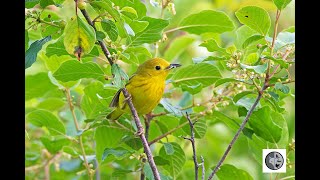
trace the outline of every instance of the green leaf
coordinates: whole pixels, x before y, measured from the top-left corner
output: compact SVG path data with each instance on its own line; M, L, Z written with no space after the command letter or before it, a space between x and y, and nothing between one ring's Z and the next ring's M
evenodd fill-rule
M251 36L243 42L242 47L244 49L248 47L248 46L254 42L255 42L265 37L261 35L253 35Z
M104 41L102 40L106 38L106 37L105 33L101 31L96 31L96 39L99 41Z
M273 0L274 4L276 5L279 10L283 10L292 0Z
M209 52L219 52L223 54L226 54L226 49L219 46L215 40L214 39L210 39L208 40L207 40L200 44L199 46L206 47Z
M98 64L92 62L82 63L78 61L74 60L68 60L70 61L63 62L59 68L53 75L57 80L59 80L63 82L74 81L84 78L88 78L103 79L105 74Z
M42 136L40 139L42 143L45 147L50 153L54 154L61 150L62 148L70 143L70 141L63 136L50 137Z
M256 72L260 74L265 72L267 68L267 63L263 64L264 65L250 66L240 63L240 66L244 69L252 69Z
M271 56L266 56L265 58L269 59L280 65L281 68L288 68L289 66L288 62L286 62L286 61L282 59L278 59Z
M34 125L38 127L46 127L49 131L51 135L56 135L65 134L66 132L65 128L62 122L54 115L50 112L46 110L36 110L27 114L26 119L29 122Z
M47 73L45 72L40 72L40 73L33 75L27 75L25 78L25 99L27 100L44 96L45 94L51 90L56 89L57 89L56 86L51 83Z
M155 156L154 159L156 165L159 166L168 165L170 162L169 161L165 159L160 156ZM173 151L174 153L174 150Z
M75 147L68 146L64 146L62 149L62 151L73 156L79 156L79 153L73 148Z
M128 48L123 52L128 53L132 54L133 53L137 55L141 54L146 55L146 56L151 58L152 56L152 55L147 48L139 46L137 47L130 47Z
M268 147L267 142L263 139L259 137L255 134L254 133L251 139L248 139L248 143L250 151L251 151L254 158L261 166L262 163L262 153L263 149L267 149Z
M251 53L247 56L246 56L243 62L244 64L251 65L255 64L259 59L259 57L258 53Z
M238 116L241 117L245 117L247 114L248 110L244 107L240 107L242 106L238 107Z
M174 149L172 145L173 144L167 143L163 143L163 146L167 155L173 155L174 151Z
M114 64L113 64L111 68L111 71L113 75L113 81L112 81L115 86L119 88L123 88L129 79L128 75L118 66L120 65Z
M125 176L129 173L134 172L132 170L120 169L116 168L112 173L112 179L115 178L125 178Z
M287 32L294 33L295 31L295 26L291 26L287 28L282 31L283 32Z
M256 94L252 91L243 91L243 92L236 94L233 98L233 100L236 104L238 101L239 100L249 94Z
M249 38L255 35L256 33L257 35L257 32L249 27L245 25L242 25L242 26L238 28L235 32L236 33L236 37L235 44L238 49L242 49L242 47L245 41Z
M77 16L78 17L73 17L68 21L66 26L64 30L64 45L66 50L70 55L74 55L79 59L84 55L90 53L96 41L96 37L95 30L89 24L84 22L82 19Z
M120 12L131 19L135 19L139 17L138 16L137 13L135 9L131 7L126 6L122 8Z
M149 22L147 21L134 20L129 24L132 29L135 33L138 33L146 29L149 24Z
M203 88L201 83L199 83L199 84L191 86L189 85L183 84L180 86L183 91L186 91L193 95L199 93Z
M281 84L283 83L277 82L275 85L275 89L278 90L279 90L285 94L288 94L290 92L290 88L286 85Z
M169 161L170 165L165 165L164 167L167 171L171 172L170 173L173 177L177 177L178 173L182 170L183 165L185 164L186 160L185 154L182 148L177 143L173 142L171 143L174 149L174 153L172 155L168 155L165 150L164 146L163 145L159 152L159 156Z
M250 110L254 103L256 99L255 98L247 97L243 97L237 101L236 104L238 106L242 106L246 108L248 110ZM255 109L259 109L261 106L260 102L259 101Z
M105 149L108 148L115 148L118 146L121 139L125 132L122 129L118 128L114 128L106 126L100 126L96 128L94 138L96 142L96 157L99 163L102 159L102 156Z
M252 127L255 133L256 134L261 137L267 141L274 143L278 142L280 140L282 132L282 128L273 121L274 117L273 115L272 117L272 111L269 106L264 106L264 107L259 109L259 110L253 112L250 118L249 123L251 127Z
M29 46L29 39L28 32L29 31L25 30L25 50L26 52Z
M102 161L105 162L109 162L115 159L120 160L122 160L124 158L129 157L127 156L131 154L131 152L121 147L116 147L118 148L106 148L103 153L102 157ZM113 156L114 158L111 157Z
M48 98L44 100L38 104L37 108L41 109L45 109L51 111L59 110L61 108L65 105L65 102L59 98Z
M37 4L38 4L40 0L25 0L25 8L32 8Z
M235 27L233 23L229 17L223 12L219 11L207 10L205 10L198 13L190 15L187 17L183 19L178 28L179 29L188 32L188 33L200 35L200 34L208 32L217 33L222 33L228 31L232 31Z
M121 7L119 8L127 7L125 6L131 7L136 10L138 17L141 18L145 16L146 16L147 9L146 8L145 4L143 3L139 0L111 0L115 5Z
M195 37L186 35L178 37L171 41L170 48L169 48L165 51L164 58L165 59L170 62L171 62L177 58L178 58L181 53L182 53L196 40Z
M27 51L26 50L25 57L25 69L26 69L32 65L36 60L38 52L41 50L43 45L47 42L51 40L51 36L48 36L40 40L38 40L32 43Z
M268 32L271 25L271 21L269 16L267 12L263 9L259 7L255 6L248 6L244 7L235 12L235 14L238 19L241 23L246 25L254 30L255 30L261 34L261 35L266 36Z
M139 149L143 148L143 146L140 138L135 138L130 136L126 136L122 139L122 143L123 142L128 146L134 150L138 151Z
M149 180L154 180L154 176L151 168L149 164L150 163L146 163L144 166L144 170L146 178ZM159 171L160 177L160 179L163 180L174 180L169 176L167 176L163 174L160 172ZM158 165L157 163L156 165Z
M101 26L103 30L107 33L109 37L112 41L116 41L118 37L118 30L115 24L112 20L104 19L105 20L101 21Z
M217 80L215 83L215 87L217 87L223 84L230 82L243 82L238 80L237 80L233 78L224 78Z
M253 180L253 177L247 172L241 169L239 169L234 166L230 164L225 164L223 165L222 165L217 173L218 178L222 180L232 180L236 179L241 180Z
M199 139L203 138L207 130L206 120L203 118L199 118L195 124L194 123L194 128L195 138L199 138ZM185 133L190 136L190 128L189 124L187 125L182 128ZM179 123L180 125L186 122L187 122L187 120L185 116L182 116Z
M81 101L81 107L86 116L86 118L90 119L94 119L105 114L110 111L107 107L110 103L112 99L114 94L116 93L117 89L113 88L104 88L102 83L98 81L94 81L96 82L92 82L84 88L84 94Z
M51 57L53 55L61 56L62 55L69 55L69 54L66 50L63 43L64 40L63 37L60 37L56 42L48 45L46 49L46 56Z
M53 0L40 0L40 5L43 9L44 8L50 5L54 5L55 4Z
M175 87L183 85L194 86L200 84L198 83L202 84L203 88L208 86L214 83L219 79L221 78L221 75L217 67L213 65L206 63L198 63L200 64L195 64L184 67L177 70L171 78L173 83Z
M149 24L144 30L138 33L132 38L132 42L127 45L130 46L136 46L140 45L144 43L152 43L157 41L161 39L162 35L161 33L166 26L168 26L169 22L168 20L158 19L149 17L145 17L140 20L142 21L147 21Z
M135 36L135 33L131 27L126 23L124 23L124 27L126 31L127 34L133 36Z
M45 25L47 26L44 26L41 32L41 34L44 38L46 36L50 36L54 39L57 39L58 38L62 35L63 31L64 30L60 28L62 27L57 27L49 25ZM54 24L58 24L58 22L54 22Z

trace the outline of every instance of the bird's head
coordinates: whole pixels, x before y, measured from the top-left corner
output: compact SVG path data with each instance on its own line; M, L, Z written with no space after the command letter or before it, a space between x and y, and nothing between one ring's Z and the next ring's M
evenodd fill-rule
M155 77L161 77L164 79L166 78L171 69L182 66L179 64L171 64L165 60L161 58L154 58L146 61L138 67L137 74L138 74Z

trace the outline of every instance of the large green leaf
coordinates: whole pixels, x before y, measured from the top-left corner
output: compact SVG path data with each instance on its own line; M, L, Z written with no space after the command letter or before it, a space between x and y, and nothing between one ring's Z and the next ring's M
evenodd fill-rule
M224 12L211 10L205 10L198 13L190 15L187 17L183 19L178 28L179 29L188 32L192 34L200 34L208 32L218 33L222 33L228 31L232 31L235 27L232 21L231 20Z
M25 99L28 100L34 98L42 97L44 95L51 90L56 89L57 89L56 86L51 83L47 73L46 72L42 72L34 75L27 75L25 78Z
M253 35L251 36L243 42L242 47L244 49L254 42L255 42L263 38L265 36L259 35Z
M98 81L91 83L84 88L84 95L82 98L81 103L81 107L85 114L87 119L94 119L111 111L107 108L117 90L118 89L110 88L104 88L102 83Z
M84 78L92 78L99 79L99 80L103 79L105 74L98 64L92 62L82 63L78 61L74 60L70 60L61 64L61 66L57 69L53 75L57 80L59 80L63 82L71 81L75 81Z
M131 39L133 41L127 45L130 46L136 46L140 45L144 43L152 43L157 41L161 39L162 35L161 33L166 26L168 26L169 22L168 20L159 19L148 17L147 16L143 18L142 17L141 21L145 21L149 23L149 25L142 31L138 33Z
M219 52L223 54L227 53L226 52L226 49L221 47L217 44L216 40L212 39L208 39L210 40L207 40L200 44L199 46L206 47L209 52Z
M232 180L236 179L239 180L253 180L253 177L247 172L241 169L236 168L236 167L230 164L225 164L223 165L222 165L217 173L217 176L222 180Z
M46 110L53 111L58 110L63 107L66 103L62 99L58 98L48 98L44 100L38 104L37 108L44 109L48 109Z
M115 159L120 160L129 156L132 152L131 152L128 150L121 147L116 147L118 148L106 148L103 153L102 157L102 161L105 162L109 162L115 160Z
M122 70L118 64L113 64L111 69L113 76L113 83L116 87L121 88L123 88L129 79L128 75Z
M273 0L274 4L276 5L279 10L281 10L285 8L292 0Z
M259 110L253 112L250 118L249 123L251 127L252 127L255 133L256 134L261 137L267 141L274 143L278 142L280 140L282 132L282 128L273 121L274 117L272 111L269 106L264 106L264 107L259 109Z
M144 168L145 176L146 176L148 180L154 180L154 176L151 168L149 164L150 163L146 163L144 166ZM174 180L169 176L165 175L160 172L159 173L160 175L160 179L163 180ZM156 164L157 166L159 165L157 164Z
M107 33L109 37L112 41L116 41L118 37L118 30L114 22L111 20L103 19L105 20L101 21L101 26L103 30Z
M27 114L26 119L29 122L34 125L38 127L46 127L49 131L51 135L58 135L65 134L66 131L64 126L62 122L54 115L50 112L46 110L42 110L38 109Z
M221 75L217 67L213 65L206 63L197 63L199 64L188 65L190 66L183 67L177 70L172 77L172 81L175 86L187 85L192 86L197 85L200 83L204 87L214 84L217 80L221 78Z
M39 3L42 8L44 8L50 5L54 5L56 3L52 0L40 0L40 3Z
M38 53L42 48L43 45L47 42L51 40L51 36L48 36L40 40L38 40L32 43L27 51L26 50L25 57L25 69L31 66L36 60Z
M69 54L74 55L79 59L84 55L90 53L96 41L96 36L95 31L92 26L85 22L78 16L76 17L72 17L70 21L68 21L66 26L64 30L64 45L66 50Z
M40 137L40 139L42 143L46 148L49 152L54 154L61 150L62 148L70 143L70 140L69 140L63 136L58 136L52 137L42 136L44 137Z
M135 33L138 33L144 30L149 24L149 22L147 21L134 20L129 24L132 29Z
M159 152L159 156L169 161L170 163L170 165L165 165L164 168L170 172L170 173L173 177L177 177L178 173L182 170L182 168L186 161L186 159L184 151L177 143L173 142L170 144L172 144L174 151L174 153L170 155L168 154L167 153L163 145Z
M243 47L244 41L245 43L248 39L257 34L257 31L256 31L245 25L243 25L240 27L235 31L236 35L235 44L238 49L242 49Z
M94 136L96 143L96 157L99 162L102 160L102 156L106 148L114 148L118 146L121 139L125 132L122 129L109 127L107 126L100 126L95 130L95 134Z
M69 54L66 50L63 43L64 42L64 38L62 37L60 37L57 41L53 43L48 45L46 49L46 56L51 57L49 56L55 55L59 56L63 55L67 55Z
M25 0L25 8L32 8L37 4L38 4L40 0Z
M199 118L195 124L194 123L194 128L195 138L203 138L207 130L207 126L205 118ZM189 136L191 135L190 133L190 131L191 133L190 128L189 124L187 125L182 128L185 133ZM187 122L187 120L185 116L182 116L180 120L180 124L182 124L186 122Z
M120 7L121 8L128 6L128 7L132 7L136 12L139 18L141 18L145 16L146 16L146 14L147 10L145 5L139 0L111 0L115 5Z
M165 59L170 62L177 58L181 53L185 51L187 47L195 41L195 37L191 36L184 35L186 36L181 36L176 38L170 43L170 47L165 51L164 58Z
M266 36L268 32L271 25L271 21L269 16L267 12L263 9L259 7L255 6L248 6L244 7L235 12L235 14L239 21L243 24L244 24L260 33L261 35Z

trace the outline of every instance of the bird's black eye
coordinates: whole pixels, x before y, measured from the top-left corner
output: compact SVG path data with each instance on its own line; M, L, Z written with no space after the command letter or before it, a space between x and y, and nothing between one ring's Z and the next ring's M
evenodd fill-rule
M162 68L160 66L156 66L155 68L156 70L160 70Z

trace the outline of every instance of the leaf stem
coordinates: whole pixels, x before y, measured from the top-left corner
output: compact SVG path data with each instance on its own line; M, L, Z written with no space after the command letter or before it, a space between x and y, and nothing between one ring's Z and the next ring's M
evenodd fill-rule
M38 21L41 23L49 25L54 27L61 28L60 26L49 22L43 20L39 18Z
M273 36L271 47L270 55L272 56L273 55L274 45L275 47L275 42L277 37L278 23L281 12L280 10L277 10L276 15L275 24Z

